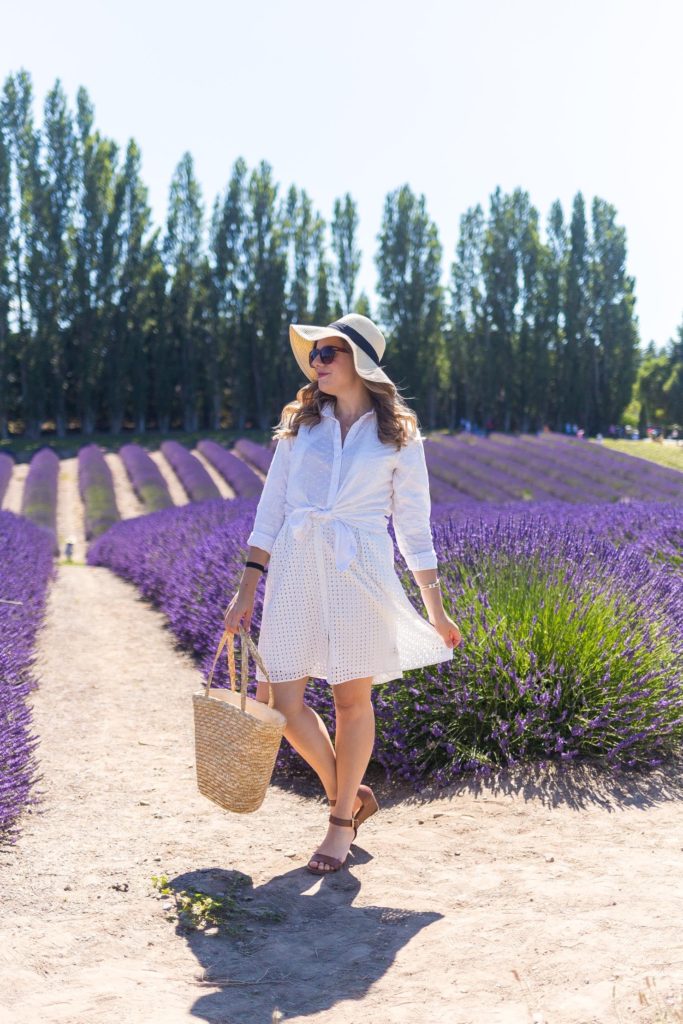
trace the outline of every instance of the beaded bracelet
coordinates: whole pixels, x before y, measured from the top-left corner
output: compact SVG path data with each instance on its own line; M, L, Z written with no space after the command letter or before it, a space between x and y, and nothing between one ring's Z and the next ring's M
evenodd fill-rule
M440 584L440 578L437 578L435 581L429 584L419 586L419 589L430 589L437 588Z

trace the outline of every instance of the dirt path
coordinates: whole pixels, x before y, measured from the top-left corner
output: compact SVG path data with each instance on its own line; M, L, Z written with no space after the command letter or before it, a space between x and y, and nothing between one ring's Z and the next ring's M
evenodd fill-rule
M19 463L14 465L10 478L2 503L2 509L6 511L10 511L16 514L21 514L21 507L25 481L29 468L29 463Z
M235 491L215 468L199 449L195 448L192 453L202 464L213 481L216 485L221 497L231 499L236 497Z
M382 811L360 829L351 870L321 880L302 869L324 832L325 810L315 786L308 795L271 785L262 809L251 815L230 815L200 796L195 785L191 694L202 682L189 656L176 649L163 617L138 598L135 589L103 568L62 565L50 598L47 624L41 635L38 669L42 682L32 697L44 788L43 804L25 816L25 831L17 847L0 851L0 1020L17 1024L173 1024L192 1021L270 1024L272 1008L280 1007L286 1021L385 1024L579 1024L676 1019L639 1005L639 991L654 999L645 979L654 978L661 1002L683 995L681 766L619 784L587 770L568 776L507 774L485 787L466 782L437 799L420 801L377 784ZM164 873L176 885L220 893L245 874L236 935L180 935L157 896L150 876Z
M121 457L118 453L105 453L104 457L111 471L115 497L118 510L122 519L131 518L145 514L144 506L135 493Z
M74 561L81 562L85 560L87 545L85 535L84 510L78 487L78 457L60 459L58 481L57 505L56 512L57 539L60 552L64 554L66 540L71 539L74 545L72 557Z
M175 505L180 506L187 504L189 502L189 498L180 480L165 455L159 449L148 453L153 462L157 465L163 478L166 481L171 499Z

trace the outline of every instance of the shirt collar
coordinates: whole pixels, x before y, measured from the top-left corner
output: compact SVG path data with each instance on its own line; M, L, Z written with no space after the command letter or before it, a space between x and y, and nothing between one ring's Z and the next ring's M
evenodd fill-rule
M330 418L336 418L332 402L328 402L323 405L321 412L321 415ZM358 422L375 413L375 408L369 410L364 414L362 414L356 422Z

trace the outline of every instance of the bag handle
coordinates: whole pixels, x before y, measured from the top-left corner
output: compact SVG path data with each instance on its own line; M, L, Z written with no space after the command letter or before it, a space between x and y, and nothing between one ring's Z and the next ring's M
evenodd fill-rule
M269 693L268 706L273 709L275 705L272 682L259 653L257 647L252 638L240 623L238 628L241 642L241 670L240 705L241 711L245 713L248 678L248 656L249 650L254 659L265 675L269 685ZM205 696L209 698L213 676L218 659L223 648L227 644L226 654L232 691L237 691L234 644L235 632L226 628L219 643L205 689ZM232 641L227 645L229 636Z

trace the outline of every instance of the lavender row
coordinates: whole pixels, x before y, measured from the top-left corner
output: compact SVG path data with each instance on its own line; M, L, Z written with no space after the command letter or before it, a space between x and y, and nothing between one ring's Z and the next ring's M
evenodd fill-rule
M519 460L513 459L511 445L503 451L490 439L450 437L440 438L439 443L446 457L459 467L466 466L472 471L477 467L480 474L495 482L502 491L512 497L538 501L559 500L574 502L587 502L611 499L613 492L609 487L590 480L568 479L567 474L557 470L556 465L550 465L541 472Z
M28 697L37 684L33 675L35 637L43 619L48 586L55 573L51 538L47 532L26 519L0 510L0 547L2 562L0 580L0 831L3 840L13 844L20 833L19 819L23 809L35 800L34 789L39 777L35 750L40 740L31 732L32 718Z
M525 473L530 477L541 477L556 497L575 502L595 500L612 501L615 497L615 488L604 472L591 466L591 460L579 460L570 455L570 463L565 462L547 446L539 444L533 447L525 444L523 440L492 434L488 441L493 456L510 464L516 473Z
M168 460L178 477L190 500L194 502L213 499L220 499L221 495L213 480L202 463L180 443L174 440L166 440L161 443L161 451Z
M556 459L538 450L529 461L529 450L514 439L503 447L492 438L480 438L473 444L467 444L468 457L492 464L494 471L504 471L514 480L523 480L535 490L533 496L538 501L593 502L612 501L614 497L613 488L603 481L591 478L577 465L564 466ZM451 449L461 460L466 442L451 438Z
M626 455L615 458L613 453L589 442L552 436L519 437L493 433L487 438L467 434L435 435L424 444L431 475L465 494L483 501L553 501L560 500L576 503L600 501L613 502L628 498L648 500L680 500L683 496L683 476L675 471Z
M645 459L624 454L600 447L598 443L567 438L559 440L542 435L536 438L526 436L519 439L518 450L531 453L535 459L543 458L546 465L550 462L560 469L574 473L579 472L596 481L608 481L619 494L638 499L680 500L683 496L683 477L679 471L664 467Z
M379 695L376 718L383 737L376 754L388 774L420 785L426 780L444 785L460 772L470 769L487 774L500 764L586 759L615 770L656 765L680 748L683 737L683 583L678 572L644 555L640 538L616 546L607 539L615 524L585 525L610 518L611 506L583 507L583 523L572 513L559 521L534 509L498 512L494 517L435 524L434 532L450 608L466 637L452 667L435 666L416 675L410 684L392 680ZM660 509L651 505L636 517L636 529L648 530L647 523L663 512L670 524L676 520L678 505ZM623 521L633 535L633 520Z
M91 540L102 534L116 522L121 520L116 501L111 470L100 447L94 443L82 447L78 454L78 477L79 491L84 507L85 533L87 540Z
M257 467L262 473L267 474L274 452L274 446L266 447L244 438L239 438L234 447L242 455L253 465Z
M425 457L430 479L430 489L433 481L443 481L458 492L459 496L457 500L494 501L503 502L510 499L508 492L475 460L470 461L465 458L458 460L454 459L451 454L443 451L443 445L428 439L424 443Z
M208 439L199 441L197 448L221 475L234 491L237 497L258 497L262 491L263 483L261 479L250 467L246 462L216 442Z
M171 508L173 504L167 485L157 465L143 448L135 444L127 444L122 446L119 452L131 483L136 494L145 507L145 511L150 513L165 508Z
M592 462L612 474L639 481L645 478L656 486L666 482L680 496L681 478L680 471L654 462L646 458L616 450L610 446L606 447L599 441L587 439L583 440L549 432L534 436L522 435L520 439L526 443L554 450L571 452L578 462Z
M4 499L12 474L14 466L14 460L6 453L0 453L0 505Z
M683 555L678 504L646 503L627 508L601 503L581 507L558 503L484 509L484 515L464 513L462 506L436 507L433 527L445 605L462 628L464 640L451 661L411 673L373 690L379 728L375 757L391 777L409 780L418 788L431 779L443 784L464 771L485 772L526 759L564 761L586 756L616 770L657 763L679 747L683 732L683 585L675 565ZM240 499L166 511L117 525L91 547L87 560L110 567L132 581L164 610L179 641L197 653L206 677L222 630L224 610L238 586L256 501ZM333 712L329 688L323 680L312 680L310 702L331 728ZM278 771L309 773L305 765L285 740L278 759ZM396 551L397 568L417 609L426 616L415 582ZM258 585L251 632L260 630L263 587ZM218 666L216 682L226 684L224 663Z
M56 530L56 517L60 460L56 453L51 448L43 448L36 452L31 459L23 491L21 511L24 516L50 536L54 555L59 554Z
M623 496L645 500L680 500L683 496L683 477L679 472L643 459L613 451L588 440L583 441L549 433L536 436L523 435L512 439L506 435L494 433L488 440L496 447L503 448L507 454L513 452L530 461L542 474L551 469L560 474L571 477L581 484L609 486L614 493L612 499Z

